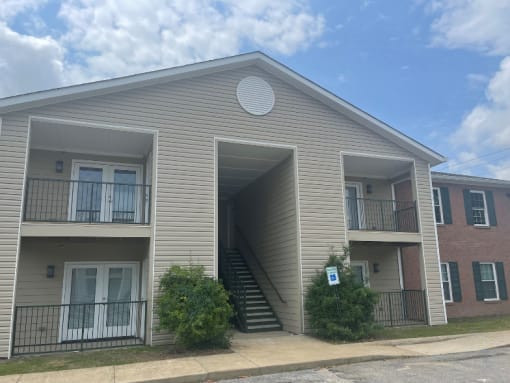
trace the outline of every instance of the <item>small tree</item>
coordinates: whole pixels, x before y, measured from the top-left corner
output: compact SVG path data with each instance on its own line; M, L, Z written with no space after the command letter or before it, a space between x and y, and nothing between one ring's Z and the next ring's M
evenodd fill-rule
M310 317L311 325L319 337L334 340L358 340L371 336L375 328L373 313L377 298L377 294L372 290L366 287L355 278L349 266L345 265L345 260L351 251L345 246L343 255L337 255L332 247L330 251L330 256L324 267L334 266L338 267L340 285L329 286L325 269L314 277L306 295L305 307Z
M162 277L160 283L160 294L157 304L157 310L160 321L159 328L167 330L175 334L176 338L176 344L189 348L210 347L228 347L229 339L227 332L230 327L229 321L233 314L228 294L221 283L205 275L203 267L192 265L188 267L172 266Z

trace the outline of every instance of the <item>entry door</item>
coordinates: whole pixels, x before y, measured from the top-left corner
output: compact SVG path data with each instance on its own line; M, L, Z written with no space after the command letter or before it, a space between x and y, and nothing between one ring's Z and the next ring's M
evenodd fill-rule
M140 167L127 165L90 162L74 162L73 167L70 191L70 220L81 222L103 222L134 223L139 222L141 209L143 188L135 185L140 184L141 174Z
M358 230L362 228L363 217L362 206L361 186L356 183L348 183L345 187L345 205L347 220L348 230Z
M63 305L61 324L61 340L66 341L84 339L97 339L132 336L136 335L136 325L137 307L132 302L137 300L138 273L139 267L137 263L80 264L72 263L66 263L64 273Z

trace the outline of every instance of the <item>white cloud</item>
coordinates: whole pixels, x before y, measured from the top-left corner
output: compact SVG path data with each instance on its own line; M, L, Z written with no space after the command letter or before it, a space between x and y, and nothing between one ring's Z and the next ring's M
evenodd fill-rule
M0 95L12 95L27 92L36 89L40 89L58 86L62 84L63 63L64 53L59 43L50 37L44 37L40 38L18 34L7 27L4 23L0 22L0 73L2 73L2 79L0 82Z
M0 21L4 21L22 12L30 10L36 9L45 4L49 0L2 0L0 8Z
M2 35L6 46L23 45L12 58L0 45L0 62L10 75L10 84L0 86L0 97L22 92L56 86L129 74L237 54L243 50L261 49L272 53L291 55L298 51L306 49L323 34L325 23L323 16L310 10L305 0L240 0L143 0L63 0L58 16L65 26L65 30L52 37L34 37L14 32L8 24L3 24ZM0 21L41 6L46 0L3 0L0 15ZM33 27L32 31L44 31L44 20L31 14L26 17ZM23 76L29 70L38 71L39 81ZM33 51L38 52L38 61L33 60ZM23 57L25 61L20 68L16 65Z
M510 51L510 2L506 0L436 0L429 3L431 11L440 13L439 17L433 22L432 29L435 34L433 44L444 46L448 48L461 48L476 49L490 54L503 55L508 55Z
M475 106L466 114L457 130L449 138L457 150L470 153L475 157L488 154L487 158L482 161L470 161L471 168L477 165L480 174L484 168L488 175L510 179L510 172L504 169L510 162L504 159L497 159L489 154L510 146L510 0L436 0L428 3L429 12L436 12L438 15L432 26L434 45L454 49L465 49L474 50L490 55L497 55L502 57L499 70L491 76L478 73L468 75L466 80L470 86L486 85L484 101ZM458 154L451 169L462 169L454 166L456 162L461 163L461 155ZM461 171L467 170L465 165Z
M510 180L510 160L505 160L500 161L496 164L488 164L488 168L491 173L495 178L502 179Z

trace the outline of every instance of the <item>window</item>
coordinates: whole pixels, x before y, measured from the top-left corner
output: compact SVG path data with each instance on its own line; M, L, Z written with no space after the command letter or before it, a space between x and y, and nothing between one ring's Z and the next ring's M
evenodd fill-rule
M351 261L350 264L351 269L353 274L354 274L355 278L359 283L364 285L368 287L369 286L368 271L368 261Z
M483 296L484 300L499 300L499 296L498 285L497 281L495 263L480 263L480 268L481 284Z
M443 293L444 298L445 302L452 302L453 300L452 288L450 272L450 268L448 263L441 263L441 278Z
M439 188L433 188L433 199L435 216L435 220L437 224L442 224L444 223L442 202L440 190Z
M485 193L482 191L475 191L471 190L470 195L472 215L472 221L475 226L488 226L487 206L486 201Z

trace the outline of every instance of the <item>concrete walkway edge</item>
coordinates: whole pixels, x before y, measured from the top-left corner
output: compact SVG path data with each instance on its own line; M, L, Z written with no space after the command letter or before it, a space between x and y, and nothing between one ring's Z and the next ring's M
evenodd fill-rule
M371 361L478 351L510 345L510 331L493 332L450 336L340 344L333 344L303 335L292 335L282 332L260 334L247 334L235 333L231 347L232 353L200 356L155 361L114 366L60 371L0 376L0 383L58 383L89 382L122 383L195 383L274 373L333 366L338 365Z

